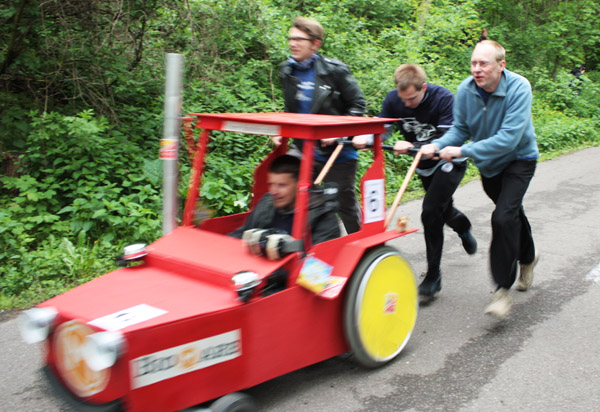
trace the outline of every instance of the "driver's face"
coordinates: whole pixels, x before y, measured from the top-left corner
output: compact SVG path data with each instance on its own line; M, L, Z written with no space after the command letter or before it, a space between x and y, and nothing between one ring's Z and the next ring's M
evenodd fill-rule
M279 209L290 210L294 208L297 186L297 181L291 173L268 173L267 183L269 192L273 198L275 208Z

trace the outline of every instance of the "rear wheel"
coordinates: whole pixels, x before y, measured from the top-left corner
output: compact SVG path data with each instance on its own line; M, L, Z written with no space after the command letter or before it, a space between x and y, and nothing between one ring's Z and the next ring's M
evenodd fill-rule
M218 399L211 405L209 410L212 412L257 412L257 408L254 402L250 396L246 394L236 392L224 396Z
M381 246L371 251L364 256L355 270L350 281L344 309L344 328L347 340L358 363L367 367L376 367L384 364L395 358L407 343L416 323L418 304L418 294L414 274L409 264L396 249L386 246Z

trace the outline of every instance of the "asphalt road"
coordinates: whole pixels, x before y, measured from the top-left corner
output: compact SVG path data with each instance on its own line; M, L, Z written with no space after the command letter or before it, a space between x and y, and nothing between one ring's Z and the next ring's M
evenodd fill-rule
M489 220L493 205L483 192L479 181L470 182L459 189L455 197L456 206L468 215L474 225L473 232L479 243L479 251L472 257L464 252L456 235L448 228L443 258L443 288L437 299L421 305L417 325L407 346L395 361L380 369L366 370L356 365L349 355L340 356L249 389L262 411L324 411L347 412L370 411L442 411L446 412L505 411L594 411L600 409L600 146L540 163L525 200L525 208L531 223L540 258L532 288L526 292L513 292L514 306L508 319L500 321L482 314L494 290L488 270ZM71 411L52 397L39 372L41 357L39 346L21 344L14 316L0 317L0 411ZM426 269L423 235L421 231L392 242L411 263L417 276ZM409 217L409 227L420 227L420 200L401 204L397 215Z

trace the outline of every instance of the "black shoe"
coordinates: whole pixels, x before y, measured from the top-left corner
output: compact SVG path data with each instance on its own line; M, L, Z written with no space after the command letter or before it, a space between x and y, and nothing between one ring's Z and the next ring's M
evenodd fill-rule
M470 255L472 255L476 253L477 249L477 242L473 236L472 235L470 230L460 235L459 236L462 242L462 244L466 252Z
M430 297L441 290L441 277L439 274L436 278L427 276L419 286L418 288L418 292L420 296L426 296Z

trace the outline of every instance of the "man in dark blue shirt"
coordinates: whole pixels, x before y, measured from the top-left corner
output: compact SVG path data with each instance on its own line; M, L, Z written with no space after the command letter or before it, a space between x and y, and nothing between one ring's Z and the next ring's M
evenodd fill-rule
M444 224L450 226L460 237L464 248L468 254L474 254L477 249L477 244L470 231L471 223L465 215L454 207L452 197L466 171L466 158L451 162L429 159L421 160L416 171L426 191L423 201L421 218L424 228L428 268L425 278L419 287L419 294L423 296L432 296L441 290L441 273L440 268L444 237L443 232ZM379 117L400 118L396 125L405 140L396 142L394 149L397 154L406 154L409 148L418 148L444 133L453 124L453 106L454 98L451 92L442 87L427 83L425 71L417 64L403 64L396 69L394 76L397 88L389 92L384 100ZM387 138L392 132L391 127L383 138Z

